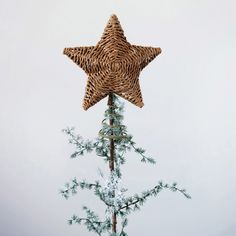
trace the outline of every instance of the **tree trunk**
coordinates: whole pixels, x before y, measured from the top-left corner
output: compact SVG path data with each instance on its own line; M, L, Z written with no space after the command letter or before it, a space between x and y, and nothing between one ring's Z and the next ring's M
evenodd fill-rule
M109 167L111 172L114 171L115 163L115 151L114 138L110 138L110 154ZM112 218L112 233L116 233L117 217L116 213L113 213ZM112 93L110 93L108 99L108 106L110 106L113 111L114 108L114 104L113 97ZM110 118L109 121L109 125L112 126L113 126L114 120L113 122L113 118ZM113 134L112 132L111 137ZM115 196L115 193L114 194Z

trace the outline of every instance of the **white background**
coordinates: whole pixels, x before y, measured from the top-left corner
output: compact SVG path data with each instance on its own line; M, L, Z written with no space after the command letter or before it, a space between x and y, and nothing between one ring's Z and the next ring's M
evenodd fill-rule
M106 98L86 112L81 108L87 78L85 73L62 53L64 47L96 45L111 14L117 14L129 42L137 45L162 47L162 53L142 71L140 79L145 106L141 110L126 101L125 123L139 145L147 149L147 152L157 160L157 166L145 166L132 154L127 156L128 161L124 170L124 184L133 192L150 188L160 180L171 183L176 180L181 187L185 187L192 196L192 200L187 200L180 194L164 191L156 198L151 198L141 210L130 216L127 231L131 236L236 236L236 206L235 202L236 186L236 148L235 69L236 37L235 25L236 21L235 9L236 5L234 0L147 0L143 1L125 0L102 0L96 1L60 0L42 1L22 0L1 0L0 17L0 66L0 113L0 236L64 236L91 235L82 226L68 226L66 221L74 213L81 214L81 206L85 204L103 213L103 205L89 192L81 192L68 200L63 199L58 192L65 182L76 176L80 179L86 178L90 180L96 179L98 166L105 169L103 162L92 154L79 160L70 160L69 155L73 152L73 148L67 144L67 138L61 133L61 129L67 126L76 126L79 133L86 138L92 138L97 135L106 105Z

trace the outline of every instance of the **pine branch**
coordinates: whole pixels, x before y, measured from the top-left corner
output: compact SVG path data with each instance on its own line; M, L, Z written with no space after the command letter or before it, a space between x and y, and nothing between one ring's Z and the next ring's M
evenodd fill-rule
M94 189L96 191L100 188L101 188L99 181L97 181L94 183L90 183L85 180L78 182L76 178L75 178L70 182L72 183L66 183L64 189L60 190L61 195L67 199L69 198L70 194L73 195L77 193L78 189L78 188L85 189L90 189L88 190Z
M151 158L152 157L147 157L145 154L146 151L142 148L138 148L135 146L135 142L131 140L130 138L129 143L136 153L140 154L142 157L141 161L146 163L147 162L151 164L156 164L156 163L155 159Z
M109 141L106 139L102 138L98 138L95 146L95 151L98 157L99 156L104 157L104 160L107 161L109 160Z
M190 199L192 197L188 194L187 194L185 189L180 189L177 187L177 183L173 183L172 185L164 184L161 182L157 185L152 189L144 192L140 195L137 194L127 199L123 206L122 206L118 209L118 213L124 209L129 213L131 211L133 211L138 210L141 205L145 202L148 197L153 196L157 196L159 192L166 188L167 189L169 189L174 192L178 191L178 192L182 193L185 197ZM135 206L133 209L129 207L133 206L134 204ZM125 214L123 211L121 214Z
M73 158L77 158L76 157L84 155L85 152L89 153L93 151L93 149L97 146L97 142L94 142L90 140L83 140L83 139L80 135L76 135L74 132L74 128L73 127L71 128L67 128L62 130L62 132L66 133L69 137L69 143L75 145L76 149L76 151L69 157Z
M111 223L110 219L106 219L105 221L100 221L98 216L91 210L89 208L84 206L83 209L86 212L87 216L88 217L82 217L82 218L75 215L73 215L71 219L67 222L71 225L74 223L80 224L82 223L86 226L89 231L92 231L96 233L100 236L101 236L103 232L109 231L111 228Z
M73 216L71 220L68 221L68 222L71 226L74 222L75 223L81 224L83 220L86 223L84 223L86 227L87 225L87 227L89 231L93 231L99 235L100 236L101 236L101 232L98 229L98 227L101 223L102 225L102 222L94 221L89 220L91 219L85 218L80 218L76 216Z
M128 225L128 220L126 217L121 223L122 229L121 230L121 234L120 232L119 236L127 236L127 234L128 233L124 232L124 228Z

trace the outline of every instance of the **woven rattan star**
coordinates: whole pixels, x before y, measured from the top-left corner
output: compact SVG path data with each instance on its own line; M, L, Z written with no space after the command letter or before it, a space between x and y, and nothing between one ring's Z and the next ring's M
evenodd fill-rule
M161 48L146 47L131 45L126 39L119 21L116 15L112 15L109 20L103 34L101 39L96 46L84 47L65 48L63 52L85 71L88 76L86 91L83 104L84 109L86 110L111 93L115 93L139 107L144 106L143 102L138 78L141 71L150 62L161 52Z

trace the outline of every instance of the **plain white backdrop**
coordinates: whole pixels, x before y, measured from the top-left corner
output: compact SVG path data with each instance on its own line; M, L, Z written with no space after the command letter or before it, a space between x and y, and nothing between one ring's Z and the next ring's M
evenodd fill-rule
M1 0L0 17L0 99L0 210L0 236L64 236L91 235L82 226L68 226L67 221L73 213L80 214L82 205L86 204L101 213L104 206L89 192L81 192L68 200L63 199L57 191L73 177L92 180L96 178L98 167L106 169L102 161L93 155L86 156L80 160L70 160L69 155L73 152L73 148L67 144L67 138L61 133L61 129L67 126L76 126L79 133L86 138L96 137L106 106L106 98L86 112L81 108L87 78L82 70L62 54L64 47L96 45L111 14L117 14L128 41L137 45L162 47L162 53L142 71L140 80L145 106L141 110L126 101L125 123L139 145L147 149L147 152L157 160L157 166L146 166L140 163L135 154L130 154L124 170L124 184L133 192L150 188L160 180L171 183L176 180L181 187L185 187L192 196L192 200L185 199L182 195L166 191L161 193L158 198L151 198L141 210L130 216L127 231L131 236L236 236L236 206L235 202L236 186L236 123L235 92L236 88L235 73L236 35L235 27L236 19L235 11L236 5L234 0L147 0L143 1L125 0L102 0L96 1L66 0L34 1Z

